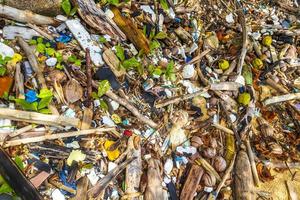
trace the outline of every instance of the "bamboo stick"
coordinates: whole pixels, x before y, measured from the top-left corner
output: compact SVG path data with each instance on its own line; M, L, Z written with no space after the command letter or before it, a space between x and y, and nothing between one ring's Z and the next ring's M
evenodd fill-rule
M78 131L61 133L54 134L48 135L50 134L46 134L42 136L33 137L21 139L12 140L8 141L4 144L4 147L16 146L18 145L32 143L40 142L48 140L52 140L70 137L81 136L92 134L102 134L102 132L105 132L114 130L114 128L97 128L99 129L94 129L82 130Z
M250 138L248 138L245 143L246 143L247 152L249 159L251 167L251 169L252 173L255 186L259 187L259 181L260 183L258 173L256 168L255 159L254 161L254 156L251 146L249 139Z
M275 96L268 99L264 101L264 105L266 106L272 104L274 104L282 102L289 101L293 100L300 99L300 93L291 93L293 94L288 94L279 96Z
M22 121L26 122L46 125L61 126L69 126L78 127L79 125L79 119L56 115L50 115L33 112L18 110L11 109L7 108L0 108L0 118L4 118L9 119L16 121Z

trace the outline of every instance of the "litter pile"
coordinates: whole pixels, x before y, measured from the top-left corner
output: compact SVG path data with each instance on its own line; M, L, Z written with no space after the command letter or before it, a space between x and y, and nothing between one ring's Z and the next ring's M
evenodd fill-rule
M188 1L167 0L153 1L85 0L29 1L18 4L10 0L0 6L0 76L0 199L23 199L27 200L46 199L60 200L109 199L183 200L202 199L297 199L300 194L300 179L298 171L300 166L300 38L299 1L227 1L220 0Z

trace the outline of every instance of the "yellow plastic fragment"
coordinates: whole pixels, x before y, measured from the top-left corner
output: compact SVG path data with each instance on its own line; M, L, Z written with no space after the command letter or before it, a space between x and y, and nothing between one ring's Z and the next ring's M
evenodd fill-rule
M106 151L108 159L111 161L113 161L117 159L120 155L120 152L118 148L114 149L116 150L111 151L107 150L116 142L110 140L106 140L104 144L104 147Z
M84 161L86 157L87 156L80 151L82 150L73 150L70 154L67 160L67 165L71 166L73 162L74 161L78 162L80 161Z

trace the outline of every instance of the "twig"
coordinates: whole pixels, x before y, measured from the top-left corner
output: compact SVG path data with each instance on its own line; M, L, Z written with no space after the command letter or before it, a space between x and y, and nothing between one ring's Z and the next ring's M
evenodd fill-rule
M208 49L204 51L192 59L192 60L185 64L185 65L192 64L196 64L194 63L198 62L206 55L212 50Z
M4 118L9 119L16 121L20 121L32 123L47 125L60 126L69 126L78 127L79 123L79 119L77 118L72 118L63 116L55 115L50 115L33 112L18 110L11 109L7 108L0 108L0 118Z
M86 74L87 78L87 93L88 103L88 107L90 107L92 102L91 102L92 86L92 65L91 61L90 52L89 48L86 48L86 70L87 76Z
M26 23L31 23L39 25L57 25L58 23L59 22L53 19L53 18L40 15L27 10L20 10L9 6L1 5L0 3L0 16L6 18L14 20L19 22Z
M252 171L252 172L254 183L258 188L259 185L259 177L257 171L255 162L253 152L251 148L251 144L250 143L249 138L247 138L245 144L246 142L246 146L249 159Z
M244 63L244 61L247 51L247 30L245 16L244 16L242 8L239 8L237 12L240 24L241 24L242 30L242 34L243 40L241 52L238 62L237 67L237 73L239 77L241 74Z
M195 163L196 163L201 166L207 171L213 175L215 176L218 181L221 181L221 177L220 176L217 172L204 158L201 157L197 159L196 158Z
M235 132L230 129L221 125L218 123L214 123L211 125L218 129L226 133L233 135L236 135L233 133Z
M26 25L31 28L46 38L50 40L54 40L53 36L51 35L50 35L41 29L37 26L33 24L29 23Z
M61 133L53 134L50 135L48 134L42 136L27 138L14 140L8 141L4 144L4 147L16 146L18 145L32 143L40 142L48 140L52 140L70 137L81 136L92 134L102 134L102 132L105 132L114 130L114 128L99 128L97 129L91 129L78 131Z
M222 179L219 184L217 188L214 192L210 193L209 198L208 196L207 200L213 200L217 199L218 195L220 191L224 185L226 181L230 175L231 172L234 166L236 155L235 153L233 157L233 158L230 163L230 164L226 170L223 177L222 178Z
M160 102L156 104L155 105L156 108L161 108L171 104L178 103L178 102L193 98L194 97L200 95L204 93L208 90L208 87L206 87L199 91L189 94L182 95L174 97L171 98L164 101Z
M17 136L21 134L31 130L37 126L33 124L26 126L17 130L16 130L8 135L8 137L11 137L12 138Z
M274 104L287 101L298 99L300 99L300 93L291 93L293 94L288 94L279 96L275 96L270 98L266 100L265 100L263 104L266 106L272 104Z
M21 68L20 63L17 63L16 66L15 77L15 81L16 91L18 98L24 99L25 98L24 85L24 80L23 75L21 71Z

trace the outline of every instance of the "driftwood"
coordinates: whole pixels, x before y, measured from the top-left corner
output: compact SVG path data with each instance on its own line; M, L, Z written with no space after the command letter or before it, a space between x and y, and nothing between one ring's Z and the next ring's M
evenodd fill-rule
M102 134L102 132L112 131L115 129L113 128L99 128L97 129L91 129L78 131L61 133L53 134L46 134L42 136L32 137L27 137L23 139L19 139L8 141L5 142L4 147L16 146L18 145L32 143L40 142L48 140L52 140L70 137L83 136L83 135L96 134Z
M5 5L13 7L18 9L25 10L29 10L36 13L48 16L55 16L59 14L64 14L62 13L61 4L62 0L0 0L0 3L2 3Z
M255 162L254 157L254 153L253 153L249 139L250 138L248 138L245 143L246 143L247 152L248 154L249 160L251 167L253 178L255 186L259 186L259 181L260 183L258 173L257 171Z
M300 93L292 93L290 94L289 94L278 96L271 97L268 99L264 101L264 105L267 105L265 106L272 104L274 104L287 101L293 100L300 99Z
M130 18L123 16L117 7L112 7L111 9L114 14L113 20L120 28L125 34L127 37L134 45L138 50L143 50L147 55L150 51L150 45L149 41L146 37L142 32Z
M204 174L204 171L202 167L196 164L194 164L190 169L187 177L181 192L180 199L183 200L191 200L193 199L196 192L197 188L196 186L199 184L203 174Z
M76 6L77 4L78 8L78 13L83 20L89 25L96 30L103 34L107 34L116 39L117 40L124 40L126 39L126 35L122 32L112 19L111 19L104 13L102 9L97 6L94 1L95 0L74 0Z
M128 158L136 157L136 160L127 165L126 170L126 179L125 177L126 188L125 192L128 196L128 198L126 199L133 200L138 200L138 197L131 197L131 195L138 193L138 189L140 184L142 170L141 149L140 142L136 140L140 140L138 136L132 136L128 139L127 150L128 151L127 158Z
M18 63L16 64L15 75L15 84L17 97L23 99L25 98L24 80L24 77L21 71L21 68L20 63Z
M29 180L27 180L27 179L23 173L1 146L0 149L0 173L3 177L19 196L24 200L42 200L43 198Z
M237 155L236 159L234 177L234 195L236 200L254 200L255 196L253 192L254 185L253 183L253 179L251 175L252 174L251 169L251 167L247 153L243 150L240 150Z
M148 161L148 165L147 178L148 179L147 184L146 190L144 196L145 200L164 200L164 197L162 185L162 179L160 169L160 161L152 158Z
M25 23L30 23L38 25L58 25L58 21L50 17L43 16L32 12L27 10L20 10L9 6L1 5L0 3L0 16L6 18L20 22ZM17 2L19 1L14 1Z
M79 125L79 119L56 115L50 115L33 112L4 108L0 108L0 118L4 118L9 119L16 121L22 121L32 123L47 125L58 126L56 127L63 126L69 126L78 127Z
M237 67L237 74L240 75L241 75L242 69L244 64L244 60L246 56L247 50L247 43L248 39L247 37L248 33L247 32L246 21L245 16L243 12L243 8L239 8L237 12L239 21L240 25L241 23L242 31L242 39L243 37L242 47L238 62Z

